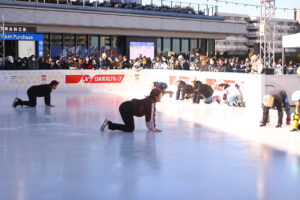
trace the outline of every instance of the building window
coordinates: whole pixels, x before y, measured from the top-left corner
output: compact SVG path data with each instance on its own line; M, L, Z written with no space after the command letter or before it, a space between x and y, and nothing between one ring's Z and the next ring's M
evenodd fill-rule
M209 57L210 55L210 57L215 55L215 40L213 39L208 39L207 42L207 53Z
M105 52L109 57L111 54L111 40L110 36L101 36L101 38L100 42L101 40L100 44L101 42L100 48L101 54Z
M191 52L195 53L195 50L198 48L197 39L191 39L190 42L191 49L190 47L191 51Z
M163 55L168 55L168 52L172 51L171 50L171 39L169 38L164 38L163 41Z
M181 53L180 52L180 39L176 39L174 37L172 40L172 52L173 52L177 54Z
M188 54L190 53L189 44L189 39L182 39L181 42L181 52L187 55Z
M76 44L77 42L76 51L76 55L80 57L84 57L88 56L87 40L87 35L77 35L76 38Z
M96 36L92 35L89 35L88 38L89 55L90 56L97 56L99 53L99 36L95 35Z
M75 34L64 34L63 37L63 45L64 43L63 50L63 56L67 58L67 57L75 55L76 44L75 41Z
M199 47L201 54L206 55L207 55L207 39L199 39Z
M50 34L44 34L44 56L49 57L50 57Z
M162 52L162 38L157 38L156 51L156 55L160 55Z
M63 53L62 44L62 34L51 34L50 37L51 44L50 49L50 56L53 57L62 57Z
M114 36L112 36L111 38L111 42L112 48L111 46L112 51L111 52L111 56L117 56L122 55L122 37Z

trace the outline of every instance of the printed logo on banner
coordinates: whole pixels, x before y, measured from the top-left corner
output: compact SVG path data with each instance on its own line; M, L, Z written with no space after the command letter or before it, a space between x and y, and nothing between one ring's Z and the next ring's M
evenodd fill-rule
M125 76L125 74L117 75L113 75L110 74L106 75L96 75L92 78L88 75L66 75L66 84L74 84L79 83L82 81L84 83L121 83L123 80Z
M215 91L223 91L223 88L219 86L219 84L224 83L226 83L230 85L233 85L237 83L235 80L218 80L218 81L215 79L208 79L210 78L206 79L206 84L211 86L214 90ZM241 81L240 86L244 84L244 82L242 82Z
M24 80L24 78L25 77L21 76L12 75L10 79L11 81L15 83L19 83L20 80Z
M171 85L175 85L177 80L179 79L187 83L189 82L189 77L181 76L177 77L177 76L170 75L169 78L169 82Z
M42 82L46 82L47 80L47 76L45 75L41 75L41 80Z

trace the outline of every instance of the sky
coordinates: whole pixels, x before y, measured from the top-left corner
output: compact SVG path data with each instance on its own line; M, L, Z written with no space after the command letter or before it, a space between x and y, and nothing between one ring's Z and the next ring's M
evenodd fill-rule
M216 3L216 0L181 0L184 1L196 3L201 3L218 5L218 8L219 12L235 13L242 14L246 14L254 17L256 16L260 16L260 8L253 7L247 6L230 4L222 3L220 2ZM281 8L290 8L288 9L300 8L300 0L275 0L275 6ZM275 16L276 14L276 18L291 19L295 18L294 17L294 11L292 10L288 10L276 9ZM240 3L249 4L260 5L260 0L225 0L227 1Z
M225 1L241 3L248 4L260 5L260 0L172 0L174 6L174 2L178 2L180 1L187 5L191 3L199 4L197 3L203 4L218 5L218 11L221 12L231 13L244 14L255 17L260 15L260 8L253 7L241 5L237 5L228 3L222 3L219 1ZM290 8L288 9L300 8L300 0L275 0L275 6L281 8ZM287 10L277 9L275 13L277 18L289 19L293 19L294 18L294 14L293 10ZM160 0L152 0L152 1L156 3L160 3L162 1ZM167 4L170 4L171 0L163 0L163 2L170 2ZM143 0L143 3L147 2L151 0Z

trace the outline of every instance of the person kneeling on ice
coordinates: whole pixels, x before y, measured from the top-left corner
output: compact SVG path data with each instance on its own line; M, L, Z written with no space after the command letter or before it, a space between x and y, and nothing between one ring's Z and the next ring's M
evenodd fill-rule
M168 87L167 83L162 82L158 82L156 81L152 83L152 89L155 89L156 88L161 90L163 94L163 95L168 93L170 97L171 98L173 94L173 92L171 91L166 90Z
M206 84L204 84L200 81L196 80L195 82L194 80L194 88L193 103L195 103L199 104L200 100L200 99L204 99L204 102L207 104L211 103L215 101L218 101L216 102L220 103L219 97L217 96L212 97L214 91L212 87Z
M244 101L243 100L243 94L241 90L239 85L237 84L235 84L235 86L233 90L228 94L230 95L229 98L228 105L231 106L240 107L244 107L245 105Z
M181 101L182 100L188 99L193 97L193 95L194 89L192 85L187 84L183 81L180 79L179 78L176 82L177 85L176 100L179 100L179 97Z
M27 91L27 93L29 101L24 101L16 97L13 103L13 107L16 107L20 105L23 106L25 105L31 107L36 107L37 97L44 97L45 105L47 106L54 107L54 105L51 105L51 92L56 89L59 83L58 81L54 80L52 80L50 84L46 84L31 86Z
M299 121L300 117L300 90L297 91L292 94L292 101L294 101L296 106L296 107L293 119L292 130L290 131L299 131L300 129Z
M108 126L108 129L113 130L121 130L127 132L133 132L135 127L134 124L134 116L140 117L145 116L146 124L147 128L151 131L156 132L160 132L162 131L156 128L155 120L155 116L156 108L155 109L156 102L160 102L162 95L162 91L156 88L157 89L152 89L149 96L143 99L137 100L139 99L134 99L130 101L123 102L120 106L119 109L122 119L123 120L125 124L120 124L114 123L106 119L104 121L100 129L100 131L104 131L105 127Z
M274 90L269 93L269 94L264 96L263 99L263 119L260 125L262 128L262 126L266 126L268 119L269 113L269 109L275 106L278 111L278 122L276 128L280 128L282 125L282 121L283 115L282 106L285 107L285 111L287 115L286 120L286 124L290 124L291 118L291 113L287 95L285 91L281 90Z

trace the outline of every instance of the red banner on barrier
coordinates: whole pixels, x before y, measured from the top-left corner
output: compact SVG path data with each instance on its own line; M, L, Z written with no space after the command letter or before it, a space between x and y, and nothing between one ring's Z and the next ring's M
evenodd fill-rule
M78 83L81 81L84 83L121 83L123 80L125 76L125 74L115 75L108 74L106 75L95 75L92 79L90 75L66 75L66 84L73 84Z

